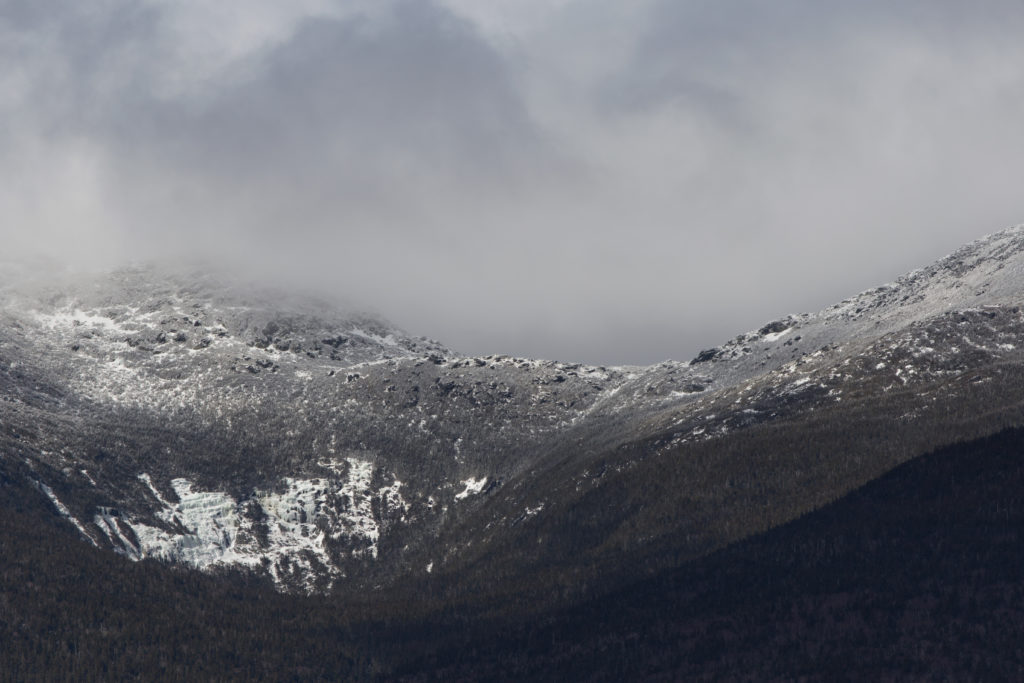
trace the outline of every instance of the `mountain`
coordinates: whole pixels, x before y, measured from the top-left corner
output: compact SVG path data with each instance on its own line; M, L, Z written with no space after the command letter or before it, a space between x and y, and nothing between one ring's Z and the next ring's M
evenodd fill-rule
M205 273L150 267L121 270L108 275L33 282L23 271L0 278L0 491L12 518L77 537L84 562L156 560L203 570L246 586L267 582L299 602L305 594L328 596L388 643L398 638L366 614L396 614L417 633L434 631L439 613L499 624L514 638L527 637L513 625L542 617L552 624L579 623L566 615L647 595L654 584L684 575L849 496L936 449L988 437L1024 425L1024 225L980 239L926 268L816 313L786 316L683 361L640 367L605 367L499 356L467 357L431 340L408 334L374 315L346 311L319 300L260 289ZM409 658L430 668L445 669L435 655Z

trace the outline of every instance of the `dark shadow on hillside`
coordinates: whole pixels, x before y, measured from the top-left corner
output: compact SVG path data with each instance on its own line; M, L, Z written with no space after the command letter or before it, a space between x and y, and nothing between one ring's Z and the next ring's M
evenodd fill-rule
M480 624L465 628L439 622L424 625L444 647L429 655L407 661L402 673L415 680L549 679L763 680L768 679L841 680L928 679L1019 680L1024 673L1024 538L1024 430L1012 429L982 440L952 446L907 463L826 508L693 563L569 610L557 612L528 625Z

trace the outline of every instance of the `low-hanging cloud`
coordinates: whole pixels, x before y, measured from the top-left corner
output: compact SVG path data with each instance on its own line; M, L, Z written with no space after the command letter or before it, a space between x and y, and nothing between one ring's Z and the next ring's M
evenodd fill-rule
M949 2L779 3L570 0L543 2L329 1L140 2L125 0L0 0L0 214L8 252L42 251L84 266L110 266L126 259L191 256L245 266L260 277L327 290L467 352L497 352L611 363L680 358L788 311L820 307L940 256L968 239L1022 220L1016 166L1024 147L1023 10L998 0L976 9Z

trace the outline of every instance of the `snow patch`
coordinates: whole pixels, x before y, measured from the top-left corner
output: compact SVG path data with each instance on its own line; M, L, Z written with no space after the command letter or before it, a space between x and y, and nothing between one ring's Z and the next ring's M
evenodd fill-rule
M110 318L98 314L94 311L87 312L78 308L74 309L67 308L50 314L34 311L33 315L41 324L49 329L87 327L110 332L129 333L135 330L123 327Z
M35 482L36 487L48 498L57 510L60 515L71 522L85 538L89 540L93 545L98 547L97 543L87 532L83 525L71 514L69 509L61 502L49 486L41 482Z
M114 548L115 552L125 555L134 560L140 560L143 556L139 547L124 535L117 522L117 518L109 508L100 508L100 512L94 516L94 524L107 536Z
M793 328L792 327L776 332L767 333L762 336L762 340L766 342L774 342L785 336L791 332Z
M470 478L461 482L461 484L465 487L463 491L455 496L455 500L462 500L471 495L476 495L482 492L488 480L487 476L478 480L474 478Z

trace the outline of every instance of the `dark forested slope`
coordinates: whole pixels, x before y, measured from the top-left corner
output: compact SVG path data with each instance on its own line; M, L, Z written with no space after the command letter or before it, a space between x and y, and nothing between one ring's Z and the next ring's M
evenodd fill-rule
M402 648L404 673L410 680L579 679L736 680L1014 680L1024 673L1024 432L1015 428L984 439L958 444L908 462L835 503L795 521L658 576L529 621L454 626L442 619L422 625L433 637L415 657Z

